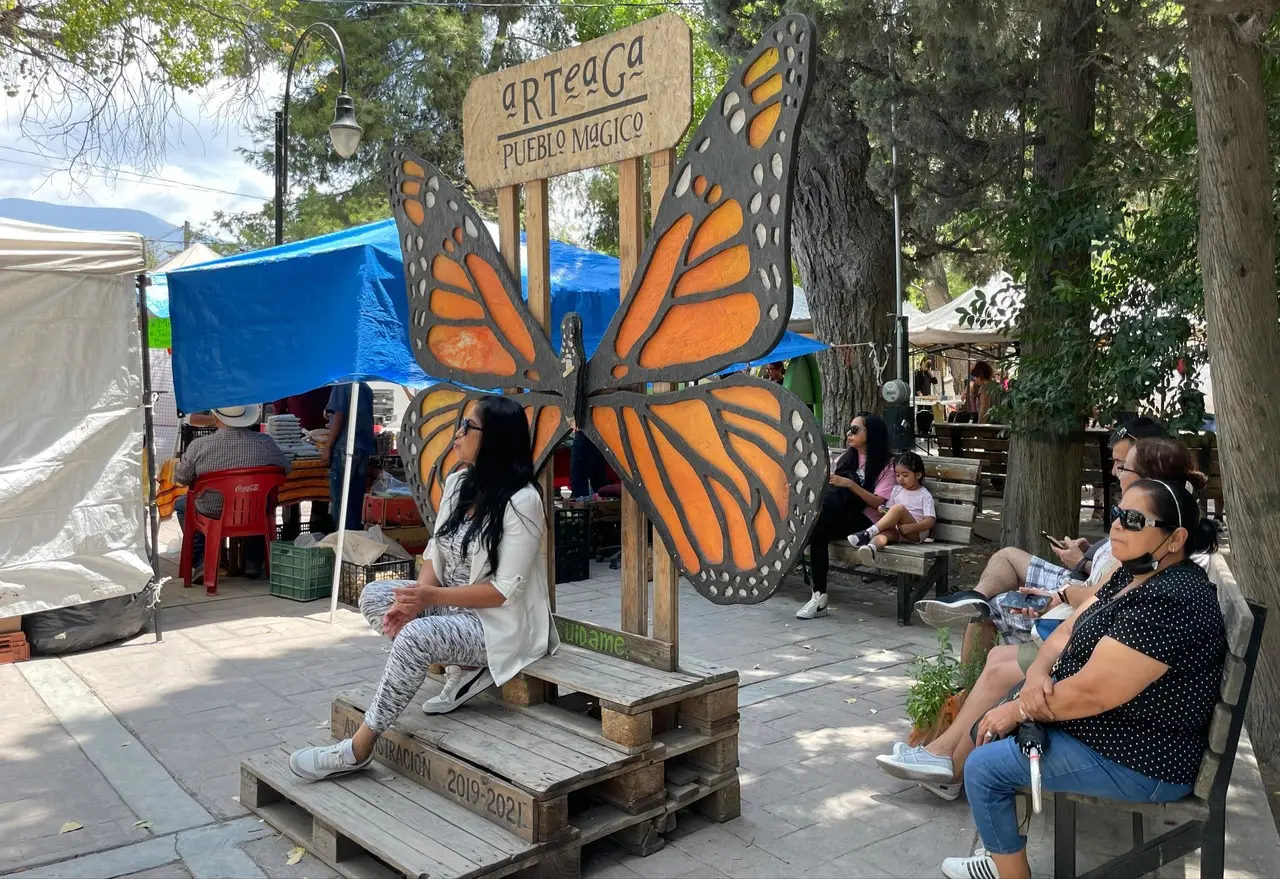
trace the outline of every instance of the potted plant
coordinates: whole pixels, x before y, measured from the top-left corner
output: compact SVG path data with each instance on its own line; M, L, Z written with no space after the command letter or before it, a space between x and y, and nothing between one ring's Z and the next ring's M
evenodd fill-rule
M965 663L952 656L948 630L939 629L939 650L935 656L920 657L912 664L911 675L913 682L907 693L906 711L914 726L907 742L913 747L927 744L942 734L951 724L960 710L969 691L980 673L985 661L985 653L978 652Z

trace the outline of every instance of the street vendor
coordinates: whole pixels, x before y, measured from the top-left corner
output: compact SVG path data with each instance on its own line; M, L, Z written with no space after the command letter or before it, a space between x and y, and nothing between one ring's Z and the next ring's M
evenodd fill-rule
M322 452L322 460L329 468L330 499L336 525L342 509L343 475L346 470L347 428L355 429L347 486L352 494L346 508L345 530L361 530L369 458L375 451L373 408L373 391L367 383L359 382L354 426L348 424L352 390L350 383L336 384L332 388L326 408L329 418L328 442Z
M183 454L174 471L174 481L179 484L191 486L198 477L209 473L255 467L282 467L287 474L291 468L291 461L269 436L251 429L260 420L261 408L255 405L214 408L210 413L218 429L214 433L194 439ZM245 572L250 579L258 579L261 575L265 554L265 544L261 537L244 538ZM207 491L196 502L196 507L201 515L211 518L221 518L224 500L219 492ZM196 531L192 536L195 565L192 582L199 583L203 580L204 535ZM174 504L180 526L185 523L187 497L184 493Z

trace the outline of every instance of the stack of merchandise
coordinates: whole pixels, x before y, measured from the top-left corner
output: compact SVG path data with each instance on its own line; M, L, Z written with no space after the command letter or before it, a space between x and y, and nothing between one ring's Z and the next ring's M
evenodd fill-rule
M267 421L266 432L281 449L292 458L320 458L320 451L305 438L297 417L290 414L270 416Z

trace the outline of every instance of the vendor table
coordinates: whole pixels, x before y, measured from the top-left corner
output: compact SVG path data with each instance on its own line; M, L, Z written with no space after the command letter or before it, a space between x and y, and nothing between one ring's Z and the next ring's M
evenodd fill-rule
M304 501L329 502L329 467L317 458L293 460L291 471L285 484L279 492L278 501L281 506L299 503ZM173 475L178 459L172 458L162 464L158 478L159 489L157 497L160 517L167 518L172 514L177 499L187 490L173 481Z

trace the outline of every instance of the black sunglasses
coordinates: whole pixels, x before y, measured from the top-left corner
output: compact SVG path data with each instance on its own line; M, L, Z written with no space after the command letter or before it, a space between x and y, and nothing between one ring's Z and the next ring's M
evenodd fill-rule
M1132 532L1139 532L1148 527L1155 527L1172 531L1175 526L1163 520L1147 517L1142 511L1122 508L1117 505L1113 505L1110 512L1113 520L1119 523L1124 530Z
M856 425L851 425L847 430L847 435L857 435L864 429L860 426Z
M484 429L478 424L469 419L464 419L461 424L461 428L462 436L465 436L472 431L481 431Z

